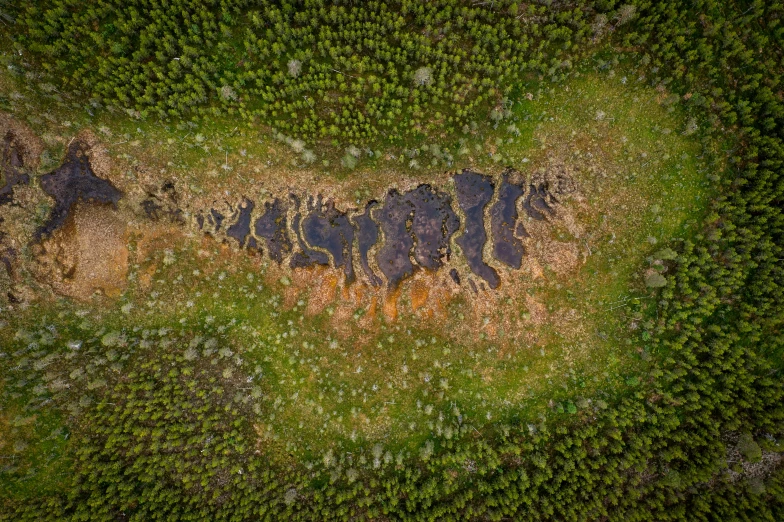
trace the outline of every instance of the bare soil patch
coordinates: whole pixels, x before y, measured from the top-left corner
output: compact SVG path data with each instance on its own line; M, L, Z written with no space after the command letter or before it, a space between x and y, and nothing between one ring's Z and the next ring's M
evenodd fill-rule
M42 252L38 258L39 270L58 293L84 300L89 299L96 291L110 298L117 298L126 287L129 266L128 235L128 227L123 218L110 207L102 205L78 205L63 227L42 243Z

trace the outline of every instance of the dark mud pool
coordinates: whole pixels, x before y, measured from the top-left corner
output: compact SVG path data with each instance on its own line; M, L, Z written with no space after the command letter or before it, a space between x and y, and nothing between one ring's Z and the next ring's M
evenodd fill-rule
M8 132L3 140L2 162L0 164L0 173L4 182L0 189L0 205L9 204L13 201L13 193L15 185L27 185L30 181L29 176L21 170L24 168L22 145L17 141L16 137L12 132Z
M468 170L452 175L452 187L438 188L425 183L404 192L392 187L380 201L370 201L361 209L338 209L333 201L316 194L303 196L292 192L286 197L274 197L258 203L245 196L236 206L206 209L195 213L196 224L203 232L235 241L239 247L265 254L276 263L295 269L316 266L331 266L343 272L347 284L361 277L372 286L394 288L418 270L436 271L448 265L450 279L457 285L466 284L474 291L497 288L501 284L500 265L519 270L526 253L523 240L527 237L526 220L543 221L554 217L558 201L547 183L530 181L516 171L508 168L498 179ZM85 145L78 141L69 145L63 165L39 178L43 191L55 200L47 221L36 232L36 241L49 235L65 223L74 205L80 201L116 205L123 194L107 180L98 177L92 170ZM0 204L11 201L14 186L30 182L23 172L22 155L13 135L5 136L2 164L5 185L0 188ZM166 212L183 223L183 209L167 210L152 196L141 203L141 210L152 220ZM176 202L177 197L172 184L166 197ZM361 272L355 270L355 249Z
M343 270L347 284L358 278L354 265L355 249L362 276L369 285L394 288L418 270L437 270L454 261L454 245L458 248L470 272L481 280L479 286L469 279L470 288L497 288L500 283L498 271L492 264L501 263L513 269L520 269L525 252L522 239L528 237L525 220L545 220L555 215L555 199L545 183L526 183L525 177L508 168L498 181L489 176L465 170L453 176L455 202L449 192L424 184L405 192L391 188L381 201L372 200L362 209L341 210L320 195L302 197L293 193L286 199L277 197L263 203L253 222L255 203L246 197L231 214L225 234L239 245L267 254L274 261L295 269L320 265ZM226 217L214 208L195 216L200 229L211 234L219 233ZM460 285L462 281L457 269L451 265L449 275L455 284ZM490 260L486 259L485 251L488 241L492 244Z
M36 234L38 239L49 235L65 223L74 205L79 201L83 201L116 205L123 194L108 181L96 176L91 168L87 153L87 146L77 140L69 145L64 163L52 172L40 177L41 188L56 201L48 219L39 229Z

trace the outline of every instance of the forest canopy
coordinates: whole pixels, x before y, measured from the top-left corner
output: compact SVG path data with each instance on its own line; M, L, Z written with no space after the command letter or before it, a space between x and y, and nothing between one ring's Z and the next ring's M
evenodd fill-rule
M595 8L583 2L568 4L440 1L434 2L251 2L244 0L170 2L83 2L33 3L18 13L16 25L25 29L17 35L16 46L33 53L42 68L65 87L83 91L93 105L114 104L141 116L192 118L213 111L224 111L250 121L259 121L295 137L349 141L359 145L398 134L453 132L488 119L501 120L516 83L527 76L562 79L575 61L591 44L636 18L635 5L614 6L611 1Z

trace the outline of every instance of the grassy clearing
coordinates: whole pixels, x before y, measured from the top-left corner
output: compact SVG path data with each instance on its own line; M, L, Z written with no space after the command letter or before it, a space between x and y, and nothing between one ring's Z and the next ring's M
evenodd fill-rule
M566 170L579 187L580 200L564 201L564 213L576 223L556 221L544 241L552 248L518 273L497 297L484 301L464 292L443 303L443 313L432 318L411 311L411 286L402 290L397 320L389 321L366 300L350 305L337 294L315 314L308 311L314 293L299 287L266 260L241 253L210 239L200 240L178 234L165 239L166 247L144 253L131 266L128 289L117 302L37 304L6 317L2 333L6 355L26 349L32 341L14 332L58 330L54 347L76 340L95 344L95 358L104 359L103 336L118 331L132 345L163 329L190 340L173 342L169 347L205 360L234 359L238 368L231 379L246 378L262 391L250 397L260 448L275 462L317 463L344 459L347 454L361 454L363 459L403 459L417 454L430 434L455 434L467 425L480 436L514 418L527 420L533 430L543 417L607 407L617 393L631 393L645 376L652 297L641 276L663 244L689 236L708 198L700 147L678 105L667 93L652 90L629 69L627 73L604 71L587 70L568 83L551 89L532 84L502 128L469 141L400 158L382 153L362 162L349 180L347 170L334 171L335 157L315 164L352 201L381 195L395 176L423 177L408 164L416 158L422 170L447 168L442 151L455 148L454 167L471 166L496 174L506 163L528 172L557 167ZM74 129L87 124L103 138L119 165L144 164L151 179L176 178L198 193L239 193L243 187L302 167L301 157L287 146L247 128L235 129L218 120L198 128L167 126L106 115L67 125L58 118L40 122L50 135L47 144L61 144ZM63 458L40 463L41 455L58 455L63 446L51 435L78 421L78 415L60 426L63 416L42 416L9 432L12 445L27 444L15 454L32 476L51 476ZM40 372L29 379L7 374L4 392L21 401L0 412L6 420L34 407L16 387L28 394ZM560 267L559 253L570 248L582 253L577 263ZM362 177L363 171L384 170L381 176Z

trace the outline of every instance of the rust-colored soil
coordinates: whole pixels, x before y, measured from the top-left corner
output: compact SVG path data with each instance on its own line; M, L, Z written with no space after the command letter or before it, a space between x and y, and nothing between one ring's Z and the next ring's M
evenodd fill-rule
M94 205L79 205L64 227L42 243L42 254L38 259L40 272L47 275L54 289L59 293L84 300L88 299L98 292L109 297L118 297L126 286L129 261L127 226L122 218L110 206Z

